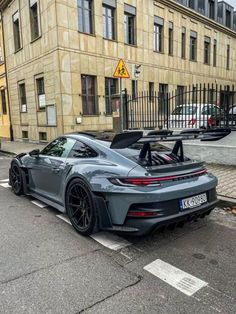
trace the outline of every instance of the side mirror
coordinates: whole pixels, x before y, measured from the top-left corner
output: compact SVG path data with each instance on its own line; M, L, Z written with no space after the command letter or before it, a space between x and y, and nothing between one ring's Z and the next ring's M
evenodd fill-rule
M31 150L33 151L29 152L29 154L31 157L35 157L35 158L39 157L40 151L39 149L34 149L36 150Z

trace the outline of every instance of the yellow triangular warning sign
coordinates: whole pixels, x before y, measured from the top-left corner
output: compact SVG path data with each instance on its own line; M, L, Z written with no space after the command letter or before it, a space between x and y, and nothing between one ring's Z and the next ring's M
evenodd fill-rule
M124 60L122 59L120 59L120 60L113 75L113 77L118 78L130 78L130 76L125 64Z

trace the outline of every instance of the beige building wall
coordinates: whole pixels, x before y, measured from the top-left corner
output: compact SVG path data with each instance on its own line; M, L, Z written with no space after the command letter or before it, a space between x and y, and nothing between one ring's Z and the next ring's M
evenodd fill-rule
M14 135L16 139L22 139L22 131L28 131L29 140L39 141L39 132L47 132L47 141L62 133L80 130L112 129L112 117L105 116L105 77L112 77L119 58L124 59L132 77L132 65L141 64L141 72L138 82L138 91L147 90L149 82L154 82L155 90L159 91L159 84L168 84L169 91L175 90L178 85L187 85L203 83L229 85L235 84L236 78L236 33L187 8L180 6L176 1L156 0L117 0L116 17L116 24L117 40L103 39L102 0L93 1L94 5L94 21L95 31L93 35L85 34L78 32L77 0L48 0L40 1L40 17L41 37L35 41L31 42L28 0L13 0L3 13L10 96L11 100ZM84 116L82 112L81 81L81 74L97 76L97 90L99 102L99 116ZM45 81L46 105L55 104L57 115L57 127L47 127L46 111L39 111L36 103L35 78L39 74L43 74ZM124 2L136 7L137 45L133 46L124 44ZM164 19L164 53L154 52L153 41L154 14ZM20 18L23 48L15 54L12 24L12 16L18 9L20 13ZM211 49L211 65L204 65L203 58L204 36L211 37L211 48L215 38L217 42L217 66L213 68L213 49ZM25 80L28 112L20 114L18 84ZM189 61L190 31L194 31L198 33L197 55L197 62ZM174 31L174 39L173 56L168 56L168 23L173 21ZM181 59L181 33L182 27L186 27L186 60ZM230 45L230 70L226 70L227 45ZM124 80L124 85L130 94L132 78ZM76 124L76 117L81 118L81 124Z
M9 139L10 137L10 129L9 110L7 93L6 76L5 66L4 53L3 40L2 23L0 18L0 93L1 91L0 98L0 138ZM5 94L6 108L6 112L3 111L3 105L2 96L1 98L2 93Z

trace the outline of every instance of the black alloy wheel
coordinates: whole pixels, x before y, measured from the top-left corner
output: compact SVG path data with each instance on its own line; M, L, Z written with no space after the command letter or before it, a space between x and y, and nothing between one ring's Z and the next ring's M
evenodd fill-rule
M93 233L95 229L97 219L96 218L95 204L93 198L92 193L87 185L80 179L74 179L69 185L66 194L66 208L68 216L72 224L76 231L84 235L89 235Z
M11 166L11 176L10 180L13 192L17 195L22 195L23 193L23 179L21 170L19 166L16 162L13 162Z

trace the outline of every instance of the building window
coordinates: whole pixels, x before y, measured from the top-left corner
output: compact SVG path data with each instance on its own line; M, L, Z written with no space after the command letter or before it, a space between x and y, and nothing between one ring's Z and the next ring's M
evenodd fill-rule
M1 95L2 109L2 114L5 115L7 114L7 109L6 100L5 89L1 89Z
M193 9L195 9L195 4L194 6L195 0L189 0L189 7Z
M38 108L40 109L44 109L46 106L45 93L44 78L42 77L36 79L36 86L37 96Z
M169 39L168 37L169 41L169 55L173 56L173 22L169 22Z
M214 40L213 53L213 66L216 67L217 63L217 40Z
M210 51L211 39L209 37L205 36L204 41L204 63L208 65L210 64Z
M38 1L36 0L29 0L30 10L30 16L31 34L31 39L33 40L38 38L40 34L39 33L39 12Z
M181 43L181 58L184 59L186 58L186 28L184 27L182 27Z
M154 101L154 98L155 94L154 96L155 92L154 87L154 82L149 82L149 101L152 101L150 102Z
M112 96L116 94L117 94L118 90L118 80L113 78L105 78L105 99L106 115L111 115L113 110L112 105Z
M198 0L198 12L202 14L205 14L205 0Z
M164 52L163 41L164 43L164 38L163 34L164 30L164 20L161 18L155 16L154 19L154 51L159 52Z
M215 17L215 2L211 0L208 1L208 6L209 18L213 19L214 21Z
M168 84L159 84L159 101L158 112L163 115L168 116L169 111L168 104Z
M185 86L178 85L177 87L176 94L176 105L179 106L185 104L186 95L185 90Z
M91 34L93 33L93 4L92 0L77 0L78 12L78 28L80 32Z
M23 130L22 133L22 139L24 139L28 140L28 131Z
M228 10L226 10L226 27L231 28L231 12Z
M190 39L190 61L197 61L197 33L192 31L191 30Z
M20 111L23 112L27 112L27 105L26 94L25 83L20 83L18 86L19 90L19 94L20 106Z
M39 132L39 141L43 141L43 142L47 141L47 133L45 132Z
M18 11L13 15L12 20L13 18L13 31L14 39L15 51L19 50L21 47L21 39L20 28L19 11Z
M108 6L103 4L103 34L104 38L112 40L115 40L115 8Z
M125 4L124 20L125 34L125 42L126 44L135 45L135 24L136 12L136 8L132 6Z
M83 114L86 115L96 115L98 114L98 110L97 106L98 104L96 92L96 77L87 75L83 75L81 76L82 84L82 100Z
M227 54L226 67L228 71L230 68L230 45L227 45Z
M138 81L136 80L132 80L132 98L137 98L138 96Z

